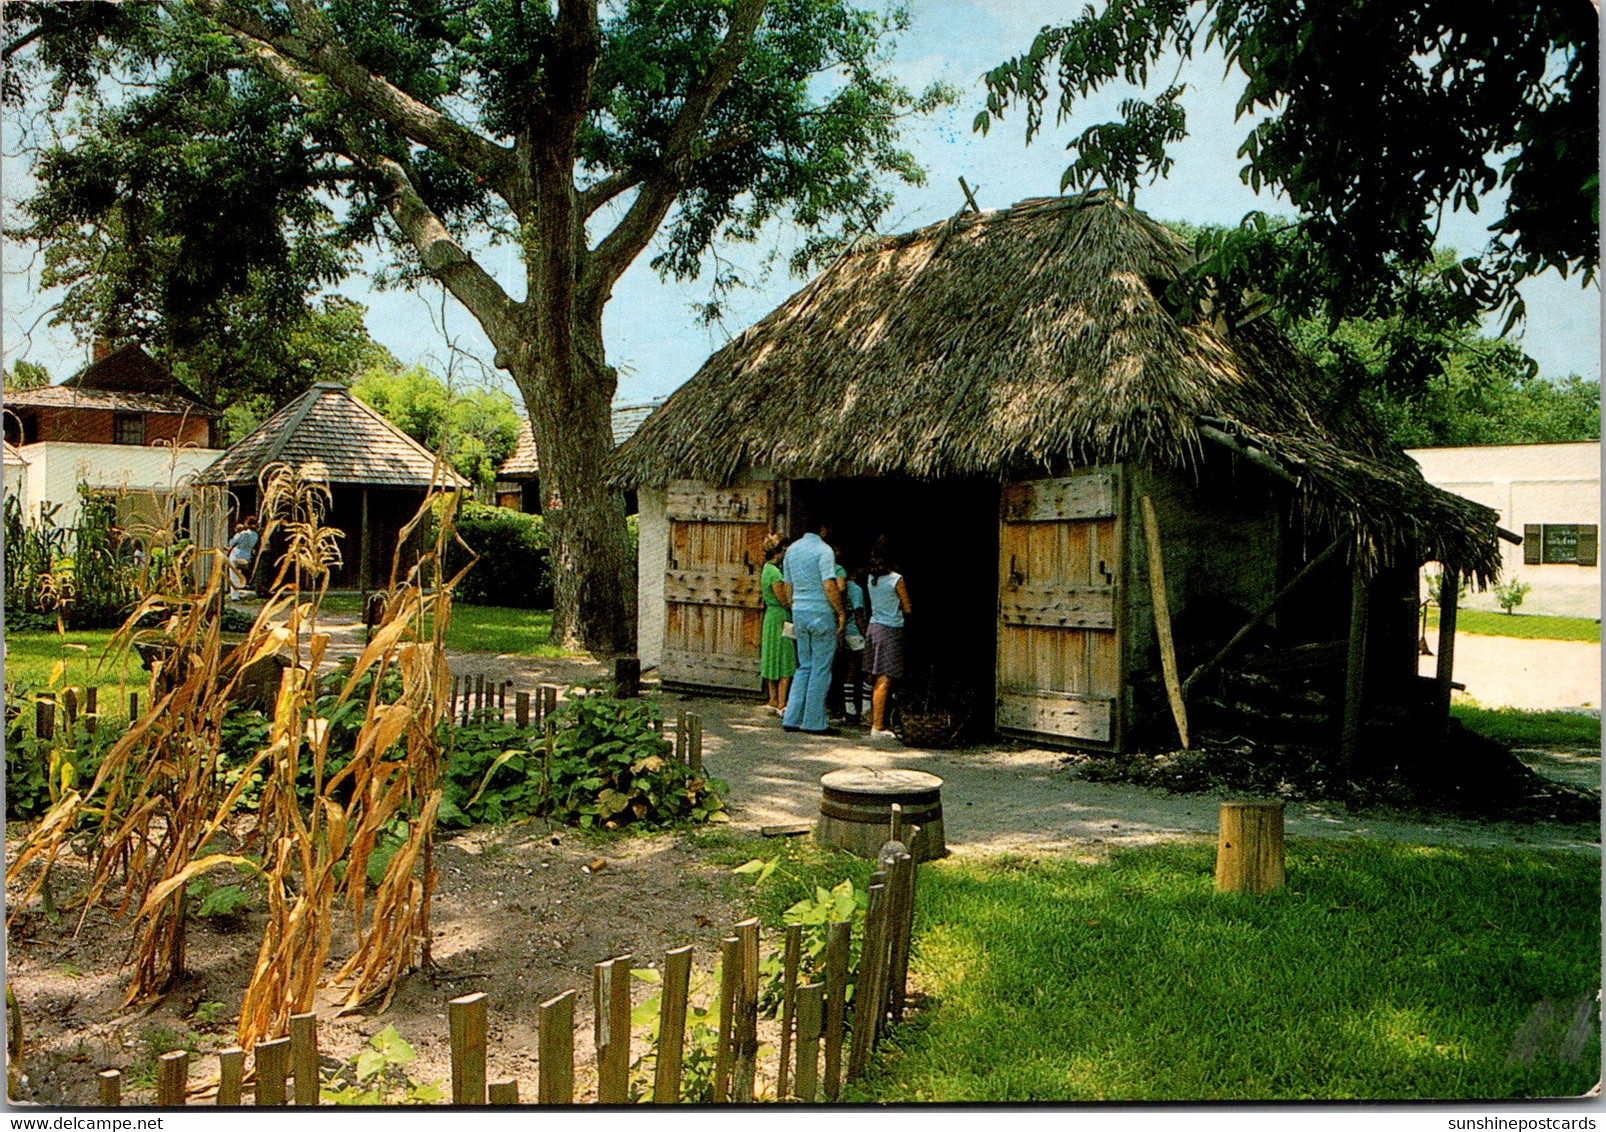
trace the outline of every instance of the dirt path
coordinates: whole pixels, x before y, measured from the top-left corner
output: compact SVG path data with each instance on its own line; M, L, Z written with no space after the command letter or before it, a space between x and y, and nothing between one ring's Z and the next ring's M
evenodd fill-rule
M1591 710L1598 713L1601 703L1601 648L1594 642L1535 640L1457 633L1453 668L1457 682L1465 685L1465 695L1483 707L1534 710ZM1435 675L1437 657L1423 656L1418 669L1423 676Z

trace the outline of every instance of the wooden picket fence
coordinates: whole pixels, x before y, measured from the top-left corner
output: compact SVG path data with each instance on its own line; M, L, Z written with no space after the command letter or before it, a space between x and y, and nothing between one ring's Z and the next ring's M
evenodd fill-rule
M828 924L823 980L799 985L804 926L788 924L781 939L783 974L775 1099L816 1103L838 1099L844 1082L864 1076L876 1041L905 1014L917 866L903 845L899 814L894 811L893 839L884 846L872 881L853 999L847 1000L853 925L847 920ZM761 931L758 919L740 921L722 942L717 1039L712 1085L714 1103L751 1103L758 1100ZM320 1085L316 1016L309 1013L292 1016L286 1036L257 1043L248 1080L246 1050L236 1047L217 1052L216 1105L242 1106L249 1091L256 1106L318 1105ZM632 1057L631 954L596 963L592 982L597 1105L630 1104ZM452 1105L516 1105L533 1103L520 1097L517 1080L490 1078L489 994L480 992L453 999L448 1005ZM685 946L665 952L661 969L660 1007L650 1097L653 1104L681 1103L693 948ZM537 1007L537 1105L577 1104L574 1029L576 992L570 989ZM179 1107L188 1103L192 1055L179 1049L158 1058L155 1105ZM99 1104L121 1105L123 1074L112 1068L99 1074ZM908 827L910 843L919 828Z

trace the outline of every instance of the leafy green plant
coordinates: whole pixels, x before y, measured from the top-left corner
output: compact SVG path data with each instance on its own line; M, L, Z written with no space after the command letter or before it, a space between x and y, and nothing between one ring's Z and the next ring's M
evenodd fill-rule
M1444 575L1442 571L1427 573L1426 580L1426 586L1429 597L1435 604L1442 605L1442 596L1444 581ZM1467 577L1461 573L1458 577L1457 597L1458 601L1465 599L1469 591Z
M195 1026L203 1028L208 1028L217 1026L227 1019L228 1009L225 1003L218 1001L205 1001L198 1004L191 1019Z
M349 1062L333 1072L320 1088L320 1103L338 1105L436 1104L446 1100L446 1095L439 1082L419 1082L409 1074L407 1067L417 1059L416 1052L400 1035L392 1024L369 1038L368 1045Z
M1503 584L1497 584L1494 588L1497 601L1506 614L1513 614L1515 609L1522 604L1526 596L1532 589L1531 585L1514 577L1510 582Z
M457 533L467 547L454 544L447 557L446 568L451 574L469 564L472 555L478 558L459 584L459 593L464 603L532 609L552 607L552 584L547 565L549 550L542 516L469 502L463 505L456 524Z
M245 911L258 899L257 894L242 885L224 885L214 886L204 880L191 884L191 905L197 918L221 928L231 928L239 924Z
M721 1005L718 993L708 996L709 987L719 987L721 970L718 963L707 977L695 977L689 989L681 1077L680 1103L712 1103ZM646 1029L644 1052L632 1063L629 1097L634 1104L652 1097L662 999L660 989L634 1007L631 1018L633 1030ZM649 969L632 969L632 977L661 988L661 971Z

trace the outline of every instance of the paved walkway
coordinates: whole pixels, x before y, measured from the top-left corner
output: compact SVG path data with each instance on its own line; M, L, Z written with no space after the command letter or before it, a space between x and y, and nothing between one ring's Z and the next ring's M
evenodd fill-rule
M1532 710L1598 710L1601 704L1601 646L1592 642L1536 640L1457 633L1454 660L1454 679L1466 686L1465 695L1484 707L1495 708L1505 707ZM1437 657L1423 656L1419 671L1426 676L1435 675Z

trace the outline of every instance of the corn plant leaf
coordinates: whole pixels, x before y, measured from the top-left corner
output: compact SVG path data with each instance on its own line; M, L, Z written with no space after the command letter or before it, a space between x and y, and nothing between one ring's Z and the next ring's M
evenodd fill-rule
M153 887L149 893L139 913L140 918L153 913L169 898L192 879L224 864L231 864L258 873L262 872L260 866L246 857L229 854L215 854L192 861L177 873Z

